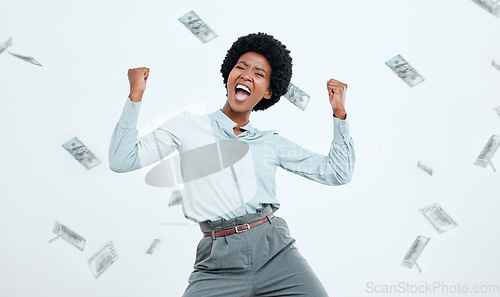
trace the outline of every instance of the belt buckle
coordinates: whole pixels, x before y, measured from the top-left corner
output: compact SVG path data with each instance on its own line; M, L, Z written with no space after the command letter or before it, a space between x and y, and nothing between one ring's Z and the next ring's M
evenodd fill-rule
M249 230L251 228L249 224L245 224L241 225L235 227L235 232L238 233L242 232L243 231ZM244 228L242 227L247 227L245 228L240 230L237 228Z

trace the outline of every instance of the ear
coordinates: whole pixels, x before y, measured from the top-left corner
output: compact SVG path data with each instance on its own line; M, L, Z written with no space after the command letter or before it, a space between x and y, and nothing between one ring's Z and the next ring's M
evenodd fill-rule
M270 89L265 93L264 98L266 99L270 99L272 96L272 90Z

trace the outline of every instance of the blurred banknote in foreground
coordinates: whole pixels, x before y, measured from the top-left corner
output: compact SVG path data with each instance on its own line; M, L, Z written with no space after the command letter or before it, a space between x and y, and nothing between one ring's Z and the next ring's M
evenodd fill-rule
M90 268L96 279L115 262L117 261L118 257L114 246L112 241L110 241L98 252L92 257L88 261Z
M170 200L168 206L171 206L178 205L182 204L182 196L180 190L177 189L172 192Z
M424 164L420 162L419 163L418 161L417 166L420 168L424 171L431 176L432 176L433 172L433 169L432 169Z
M157 246L160 241L160 239L154 239L153 243L151 245L146 252L146 254L151 254L149 255L153 254L153 253Z
M37 60L32 57L19 55L11 52L10 51L6 51L10 54L18 58L27 62L38 66L42 66L43 67Z
M492 60L492 66L498 70L500 70L500 64L496 63L495 60Z
M500 116L500 106L493 109L494 110L496 114Z
M471 0L474 2L490 13L497 17L497 18L500 17L500 0Z
M83 251L85 244L85 239L67 227L60 223L61 222L56 221L56 222L53 229L53 233L57 235L57 236L49 241L50 242L51 242L58 238L62 238L76 247L82 251Z
M424 81L424 78L400 55L398 55L384 63L392 69L394 73L395 73L411 87L412 87Z
M74 137L62 145L72 156L82 164L85 168L90 169L96 166L101 163L87 147L76 137Z
M496 169L491 162L491 158L493 157L497 150L500 144L500 136L496 135L493 135L489 140L482 150L475 162L474 165L485 168L488 164L492 167L493 171L496 171Z
M304 111L309 101L310 98L311 97L299 88L291 83L290 84L286 93L284 97L289 100L289 101L300 109Z
M424 248L429 241L430 239L426 237L422 236L418 236L406 254L402 262L401 261L401 266L403 266L410 269L413 268L414 263L421 274L422 271L417 262L416 262Z
M427 219L434 227L439 233L441 233L451 229L457 226L456 222L440 207L438 203L433 204L425 207L419 210Z
M10 38L6 41L0 45L0 54L2 53L11 46L12 46L12 37Z
M217 34L210 29L198 16L194 11L190 11L184 15L179 18L180 23L181 22L195 35L204 43L205 43L217 37Z

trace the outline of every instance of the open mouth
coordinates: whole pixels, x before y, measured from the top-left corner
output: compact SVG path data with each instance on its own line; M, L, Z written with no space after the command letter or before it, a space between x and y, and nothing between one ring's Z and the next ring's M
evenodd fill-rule
M235 88L235 94L236 100L240 101L244 101L249 97L251 93L248 87L244 85L241 84L237 84Z

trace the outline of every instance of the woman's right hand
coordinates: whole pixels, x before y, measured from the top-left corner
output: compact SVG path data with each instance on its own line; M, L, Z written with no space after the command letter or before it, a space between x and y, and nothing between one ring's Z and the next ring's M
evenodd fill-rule
M138 68L128 69L128 77L130 85L130 91L129 98L134 102L138 102L142 100L142 96L146 88L146 84L149 74L149 68L143 67Z

